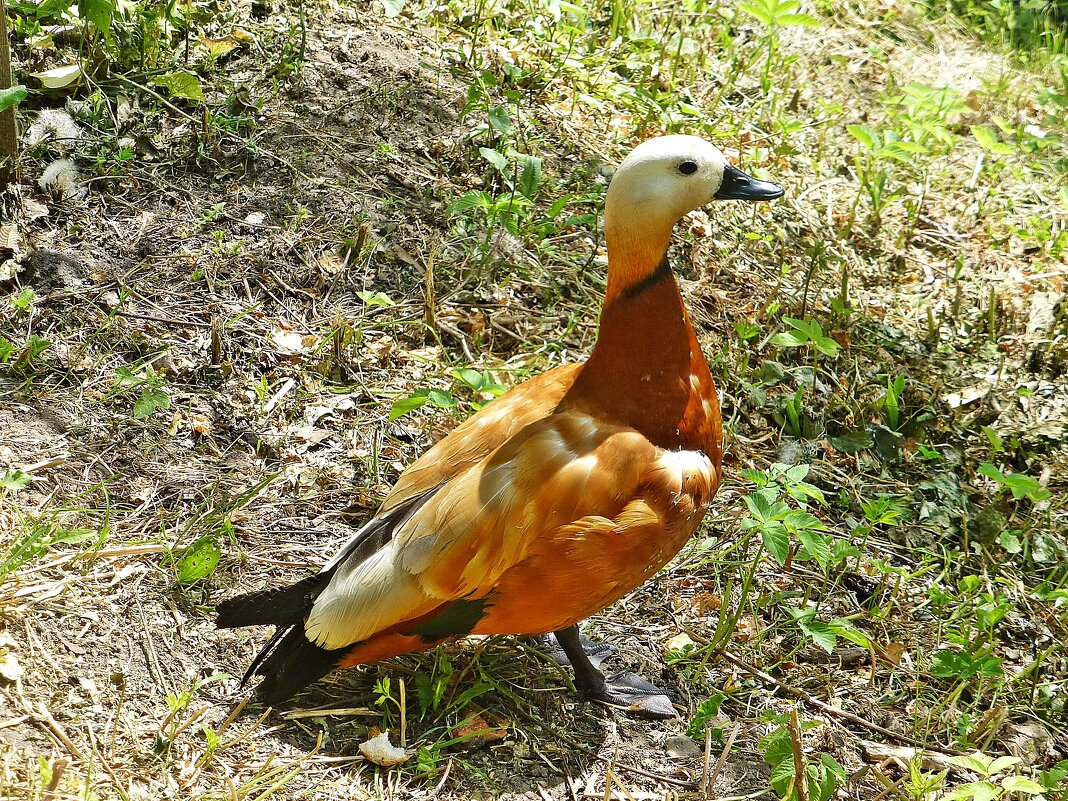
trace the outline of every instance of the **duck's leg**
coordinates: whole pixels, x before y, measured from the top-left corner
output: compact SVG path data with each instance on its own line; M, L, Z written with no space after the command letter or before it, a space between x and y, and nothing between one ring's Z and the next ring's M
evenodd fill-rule
M615 706L622 707L631 712L656 719L669 719L675 717L675 711L666 692L634 674L622 671L607 677L595 666L585 651L577 624L554 633L574 671L576 688L591 698Z
M570 665L571 663L566 652L556 634L545 634L532 637L537 646L551 659L559 665ZM579 634L579 642L582 649L594 667L600 668L603 661L617 653L617 648L608 644L595 642Z

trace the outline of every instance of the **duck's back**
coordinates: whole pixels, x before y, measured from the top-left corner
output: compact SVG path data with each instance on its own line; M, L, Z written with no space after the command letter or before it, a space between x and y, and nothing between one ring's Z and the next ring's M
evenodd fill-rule
M421 457L404 471L382 505L382 514L454 477L486 457L527 426L551 415L573 384L582 367L582 362L558 366L512 388L463 423L424 453Z

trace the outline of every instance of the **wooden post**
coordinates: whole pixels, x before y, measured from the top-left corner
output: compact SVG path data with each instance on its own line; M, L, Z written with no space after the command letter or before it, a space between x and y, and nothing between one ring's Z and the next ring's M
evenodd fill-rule
M0 191L6 188L14 179L18 148L15 112L16 107L12 106L0 113ZM6 0L0 0L0 89L9 89L12 85L11 57L8 35L8 24Z

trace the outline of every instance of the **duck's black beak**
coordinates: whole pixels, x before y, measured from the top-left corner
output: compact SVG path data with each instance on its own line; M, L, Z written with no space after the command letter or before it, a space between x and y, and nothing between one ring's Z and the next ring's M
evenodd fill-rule
M734 199L754 201L769 201L783 196L785 190L776 184L759 180L728 164L725 168L721 185L714 195L714 199Z

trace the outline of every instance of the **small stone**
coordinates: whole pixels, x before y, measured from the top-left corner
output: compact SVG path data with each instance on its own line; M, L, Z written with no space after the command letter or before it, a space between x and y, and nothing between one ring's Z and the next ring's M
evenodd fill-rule
M667 737L665 744L665 750L671 757L681 759L690 759L702 755L703 748L690 737L679 735Z

